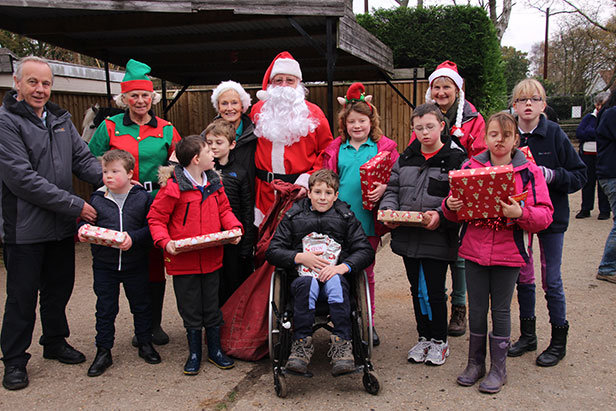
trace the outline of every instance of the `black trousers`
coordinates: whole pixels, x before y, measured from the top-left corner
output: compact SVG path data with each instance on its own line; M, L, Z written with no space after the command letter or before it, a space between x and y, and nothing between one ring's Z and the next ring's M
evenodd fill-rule
M185 328L208 328L222 325L223 321L222 314L218 306L219 277L220 269L213 272L204 274L176 275L173 276L173 283L178 309L183 321Z
M61 345L70 334L65 309L73 290L75 275L75 258L74 239L71 237L64 240L24 245L4 244L4 262L7 272L7 296L0 340L5 366L16 365L25 367L31 355L26 352L31 343L33 330L35 324L37 300L40 291L40 312L42 327L42 335L39 343L46 346Z
M248 258L240 258L240 245L224 244L223 266L220 271L219 286L219 306L221 307L242 284L245 280L253 271L253 264L252 257Z
M419 259L407 257L403 257L403 261L406 269L408 279L411 286L411 292L418 333L420 337L424 337L429 340L431 339L447 341L447 305L446 307L447 296L445 290L445 280L449 261L430 259L425 258ZM420 263L423 268L427 288L429 304L431 309L432 317L431 321L428 315L422 314L418 295L419 281L419 271Z
M96 308L96 346L109 349L113 347L115 331L115 320L119 310L119 292L120 284L123 284L125 293L128 300L134 323L135 333L140 344L151 342L152 338L151 323L152 319L150 294L149 289L149 275L147 259L142 266L133 270L118 271L93 267L94 281L93 289L97 297Z
M582 190L582 202L581 209L588 211L593 210L594 206L595 187L597 187L598 203L600 212L609 214L611 210L608 198L599 184L596 175L596 155L591 155L580 153L580 157L587 166L587 181Z

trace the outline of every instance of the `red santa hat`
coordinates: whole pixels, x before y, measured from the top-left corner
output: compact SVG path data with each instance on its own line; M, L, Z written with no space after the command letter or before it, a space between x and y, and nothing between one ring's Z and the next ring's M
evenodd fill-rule
M278 74L289 74L295 76L301 81L302 79L302 73L299 64L288 51L283 51L274 58L264 75L262 85L262 90L257 91L257 97L261 100L267 99L267 88L272 78Z
M453 81L459 90L458 105L456 116L456 121L452 128L453 134L459 137L463 136L463 133L460 128L461 126L463 110L465 99L463 88L463 78L459 75L456 63L447 60L437 66L434 72L429 77L429 86L425 97L427 102L435 103L431 95L431 86L435 79L442 77L448 77Z

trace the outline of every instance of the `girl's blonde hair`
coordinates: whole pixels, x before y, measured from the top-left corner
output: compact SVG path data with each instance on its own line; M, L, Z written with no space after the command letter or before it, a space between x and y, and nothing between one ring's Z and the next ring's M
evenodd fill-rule
M371 129L369 135L370 139L375 142L378 142L383 134L382 130L380 128L380 117L376 108L376 107L371 104L364 101L354 101L349 103L348 103L340 110L338 115L339 123L339 135L341 136L342 142L346 142L350 137L347 132L346 123L347 118L352 111L368 116L371 123Z
M520 139L516 119L509 113L505 111L501 111L492 115L486 123L486 136L488 135L488 131L491 123L496 122L501 130L501 134L505 135L505 132L512 132L514 137L515 141L511 154L513 156L519 144Z
M517 83L513 89L511 98L510 105L514 104L516 99L526 97L531 97L537 93L542 99L544 103L547 103L547 99L545 90L541 83L537 80L528 78Z

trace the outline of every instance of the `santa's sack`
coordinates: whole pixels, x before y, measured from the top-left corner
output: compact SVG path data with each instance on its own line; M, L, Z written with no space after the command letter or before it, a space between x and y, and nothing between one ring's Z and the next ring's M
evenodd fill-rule
M256 361L268 355L268 307L270 283L274 267L266 262L251 274L227 301L221 309L224 320L224 324L221 329L221 343L224 352L228 355L241 360Z

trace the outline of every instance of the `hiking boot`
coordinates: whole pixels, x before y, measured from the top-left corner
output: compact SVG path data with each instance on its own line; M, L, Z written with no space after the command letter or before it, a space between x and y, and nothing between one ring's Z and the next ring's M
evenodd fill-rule
M307 369L314 351L314 347L312 343L312 336L307 336L307 337L299 339L293 341L291 348L291 353L288 359L285 367L287 370L302 374L307 374Z
M508 351L508 357L517 357L522 355L526 352L537 350L536 321L536 316L531 318L520 318L520 323L521 335L518 341L511 345Z
M606 275L608 274L602 274L598 273L596 276L596 279L606 281L613 283L616 283L616 274Z
M424 337L420 337L418 343L414 346L408 351L407 360L408 362L417 363L421 363L425 362L431 343Z
M590 216L591 215L589 210L582 210L576 214L575 217L576 219L580 219L589 218Z
M332 375L336 376L355 371L355 363L352 351L352 342L349 340L345 340L335 335L331 335L331 341L330 348L327 355L331 357L332 371Z
M432 339L430 342L430 347L426 356L425 363L431 365L440 365L444 364L446 359L449 355L449 346L447 341L443 342L444 341Z
M450 321L448 327L448 336L461 336L465 334L466 328L466 306L462 305L452 305L452 309Z

